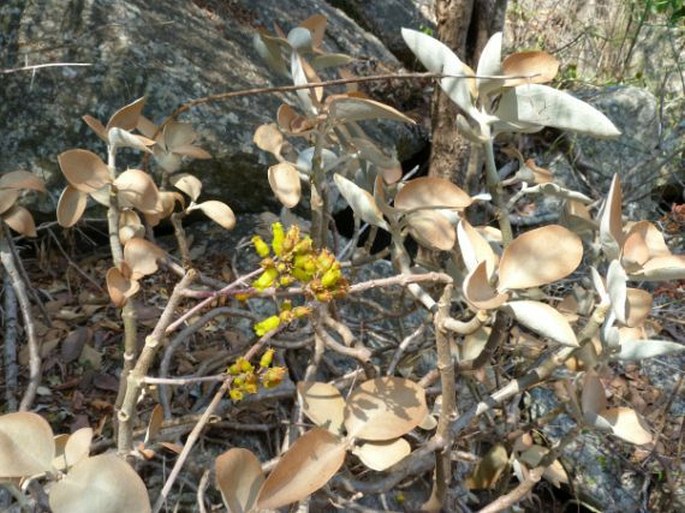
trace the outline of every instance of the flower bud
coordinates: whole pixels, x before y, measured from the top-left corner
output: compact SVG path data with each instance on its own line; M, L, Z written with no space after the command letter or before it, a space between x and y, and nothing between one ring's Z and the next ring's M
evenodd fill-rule
M258 255L263 258L267 257L270 253L269 247L263 239L258 235L252 236L252 242Z
M264 372L261 376L262 385L266 388L273 388L279 385L282 381L286 371L285 367L278 367L270 368Z
M274 252L277 256L281 255L283 251L283 244L285 236L283 227L280 222L272 223L272 231L273 235L272 244L272 248Z
M274 268L268 268L263 271L263 273L253 282L252 286L256 289L261 291L273 285L274 281L278 276L278 271Z
M262 368L266 368L270 366L273 360L274 355L275 351L273 348L270 348L265 351L260 360L260 367Z
M280 317L276 315L273 315L254 325L254 330L257 336L262 337L268 332L276 328L280 325L281 321Z

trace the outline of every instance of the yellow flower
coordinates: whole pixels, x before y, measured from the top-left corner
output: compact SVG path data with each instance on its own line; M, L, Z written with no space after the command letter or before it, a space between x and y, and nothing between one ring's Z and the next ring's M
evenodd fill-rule
M318 269L319 267L320 272L325 272L330 269L332 265L336 262L335 257L328 250L322 250L317 259Z
M247 373L252 372L254 369L253 365L246 359L243 357L239 357L239 358L236 363L237 363L239 367L242 372Z
M312 310L311 309L310 307L302 306L298 306L293 309L293 314L294 318L301 318L306 316L310 314Z
M258 235L252 236L252 242L258 255L263 258L267 257L270 253L269 247L263 239Z
M246 382L242 388L245 393L252 394L256 394L258 390L258 379L255 374L251 374L247 377Z
M285 367L272 367L267 370L263 373L261 377L262 385L266 388L273 388L279 385L282 381L286 371Z
M266 268L262 273L252 284L254 288L261 291L273 285L274 282L278 276L278 271L274 268Z
M310 254L304 255L297 255L293 262L294 267L302 270L309 274L313 274L316 270L317 266L317 261L314 256Z
M262 337L268 332L276 328L280 325L281 321L280 317L277 315L273 315L261 321L254 326L254 330L257 336Z
M293 253L297 255L302 255L308 253L312 251L313 244L312 239L308 236L306 236L297 243L293 249Z
M285 237L283 226L280 222L272 223L272 231L273 235L272 244L272 248L276 256L280 256L283 251L283 244Z
M273 358L275 351L274 349L270 348L265 351L260 360L260 367L262 368L266 368L270 366L273 360Z
M336 261L323 275L321 279L321 283L323 287L328 288L332 287L339 281L342 276L342 274L338 263Z
M252 294L248 292L240 292L242 293L235 294L234 298L239 301L241 302L245 302L246 301L250 298Z
M292 252L297 243L300 241L300 235L299 226L293 224L289 229L285 237L283 245L283 252L288 253Z

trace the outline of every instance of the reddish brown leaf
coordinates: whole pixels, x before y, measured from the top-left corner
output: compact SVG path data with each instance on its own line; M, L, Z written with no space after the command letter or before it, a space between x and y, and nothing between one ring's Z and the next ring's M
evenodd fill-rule
M114 113L107 124L106 131L113 127L117 127L126 130L132 130L136 128L140 116L145 103L145 97L142 97L123 107Z
M76 224L83 214L87 205L87 195L68 184L63 191L58 202L57 211L57 219L60 226L67 228Z
M95 192L111 182L110 172L106 164L94 153L87 150L79 149L72 149L61 153L58 157L58 162L63 173L68 182L76 189L85 193L91 193Z
M259 493L257 507L264 509L276 509L291 503L304 499L326 484L333 475L337 472L344 462L346 447L343 439L322 428L314 428L296 441L293 445L281 458L279 462L266 479Z
M34 221L32 216L27 209L18 205L14 205L2 214L1 218L10 228L24 236L33 237L37 235Z
M246 513L251 511L257 499L257 495L265 479L261 469L261 464L253 453L247 449L233 448L216 458L215 465L217 487L221 492L224 503L231 513Z

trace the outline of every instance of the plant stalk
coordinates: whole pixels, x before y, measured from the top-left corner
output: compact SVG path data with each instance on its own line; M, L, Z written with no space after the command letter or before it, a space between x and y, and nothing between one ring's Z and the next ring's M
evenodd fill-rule
M506 207L503 197L503 187L497 171L494 155L493 139L489 138L487 142L483 143L483 147L485 152L486 178L486 183L496 210L497 219L502 236L502 241L505 248L513 239L513 234L510 221L507 214Z
M447 283L444 288L438 304L438 310L434 318L437 352L437 366L440 373L442 396L442 404L436 432L436 436L444 441L444 447L436 451L436 468L434 486L434 496L441 506L445 506L452 476L451 461L451 454L452 438L450 432L450 424L456 414L456 395L455 372L450 345L450 338L444 326L449 314L453 288L453 284Z
M119 422L118 441L118 453L126 456L132 448L132 442L133 420L135 412L135 407L143 384L143 380L152 364L165 336L165 330L171 322L173 314L183 297L182 292L187 287L195 280L197 273L191 269L186 274L176 285L169 300L152 333L146 338L144 347L132 370L127 376L121 378L127 382L121 407L118 411L117 417Z
M124 328L124 352L118 393L115 402L115 409L118 410L121 406L126 393L127 377L133 367L137 352L137 313L133 302L129 300L124 305L121 312L121 316ZM107 215L110 248L114 267L121 269L121 265L124 259L123 248L119 236L119 227L120 211L116 188L112 183L110 191L109 204ZM116 148L108 144L107 163L112 181L116 178Z

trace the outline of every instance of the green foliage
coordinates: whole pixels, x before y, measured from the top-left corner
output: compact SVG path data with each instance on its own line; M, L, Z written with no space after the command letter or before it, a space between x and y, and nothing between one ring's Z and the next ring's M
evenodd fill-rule
M658 13L666 15L670 23L674 25L682 22L685 18L685 2L682 0L643 0L646 9L654 13Z

